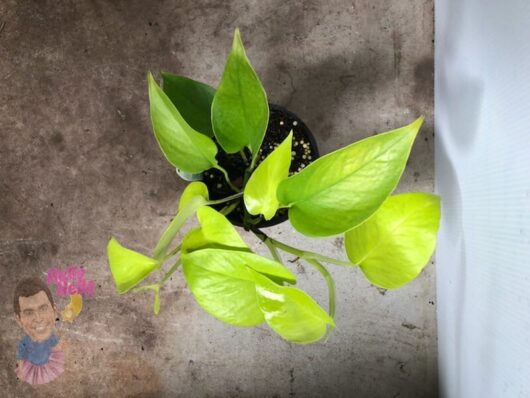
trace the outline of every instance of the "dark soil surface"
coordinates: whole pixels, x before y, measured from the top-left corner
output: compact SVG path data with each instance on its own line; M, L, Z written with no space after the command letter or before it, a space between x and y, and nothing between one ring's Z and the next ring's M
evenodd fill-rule
M264 160L288 135L292 129L293 133L292 156L289 176L299 172L319 156L318 149L312 134L304 123L295 115L289 111L277 105L269 104L269 121L265 137L261 147L257 164ZM218 145L218 152L217 159L220 166L227 170L230 179L235 186L241 187L243 183L245 170L249 165L251 158L250 152L245 148L246 161L239 153L226 155ZM222 173L214 168L203 172L203 181L208 187L211 199L220 199L231 195L235 193L227 183ZM263 220L259 221L259 217L251 216L253 222L258 222L257 227L265 227L275 225L287 220L287 209L280 209L270 221ZM243 226L243 219L245 210L242 198L240 203L227 217L236 225ZM215 207L219 210L225 206L224 204Z

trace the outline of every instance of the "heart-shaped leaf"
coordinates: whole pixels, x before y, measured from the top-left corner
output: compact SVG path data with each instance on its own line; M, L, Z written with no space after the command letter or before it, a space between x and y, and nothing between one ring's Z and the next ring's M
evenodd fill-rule
M163 85L163 90L175 106L186 122L195 130L210 137L213 137L213 130L211 124L211 106L215 92L215 89L203 83L181 76L175 75L165 72L162 73Z
M155 81L152 75L149 73L148 78L150 105L150 111L151 119L155 136L164 155L171 164L179 169L189 173L199 173L217 165L215 157L217 152L217 148L214 142L208 137L194 130L184 119L168 97L162 90Z
M373 214L395 188L402 174L414 140L423 121L422 117L409 125L386 133L364 139L320 158L299 173L292 176L281 182L278 188L278 198L281 204L289 207L289 218L293 226L304 235L317 237L335 235L346 231L360 224Z
M389 197L377 212L365 222L345 234L345 247L348 257L353 263L358 264L369 281L376 286L388 289L398 288L414 279L426 265L434 250L440 221L440 198L435 195L420 193L408 193Z
M107 250L109 264L115 284L119 293L123 294L139 283L153 271L160 266L160 262L154 259L124 247L120 245L116 239L112 238L108 243Z
M202 197L206 202L209 198L209 194L207 186L202 182L198 181L194 181L187 185L180 197L178 208L180 212L185 206L192 198L197 196Z
M290 281L295 281L294 275L280 264L255 254L246 252L216 249L203 249L182 255L184 275L188 284L199 304L209 313L220 320L234 325L245 326L252 326L263 322L263 315L258 306L255 287L256 279L260 277L259 273Z
M197 216L201 227L192 230L184 237L182 245L182 252L185 253L205 248L220 248L251 251L237 232L231 223L227 220L225 216L212 208L207 206L203 206L197 210Z
M262 86L246 55L238 29L235 30L232 48L226 63L223 74L212 104L212 124L215 136L223 149L228 153L234 153L248 146L255 159L261 145L267 127L269 114L268 105L265 91Z
M230 324L242 326L250 326L260 324L263 320L263 316L257 305L257 300L255 296L255 272L249 268L232 253L216 249L205 249L183 254L182 258L184 275L189 286L199 304L211 315Z
M249 249L248 247L242 239L234 227L223 214L208 206L204 206L198 210L197 216L205 237L208 241L235 248Z
M327 325L335 327L334 321L308 294L297 288L280 286L263 277L259 277L256 286L259 307L263 313L267 324L277 333L286 340L296 343L302 344L311 343L320 340L326 333Z
M266 220L270 220L275 214L279 207L279 204L276 193L280 182L287 178L291 161L291 152L292 130L287 138L271 153L267 157L253 172L245 187L244 194L244 203L249 213L254 215L263 214Z

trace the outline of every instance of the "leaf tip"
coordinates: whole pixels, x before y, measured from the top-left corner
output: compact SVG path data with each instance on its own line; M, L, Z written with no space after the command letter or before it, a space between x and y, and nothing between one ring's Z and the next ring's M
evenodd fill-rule
M113 247L120 244L119 243L114 237L110 237L112 238L108 241L107 247L107 251L111 249Z
M150 83L154 82L154 78L152 73L153 72L149 71L147 73L147 79L149 83Z
M160 87L158 85L151 71L148 71L147 76L148 85L149 95L151 96L154 91L155 90Z
M410 126L415 132L416 133L418 133L425 119L423 115L421 115L421 116L411 123Z
M236 26L234 33L233 44L233 48L234 50L239 48L243 49L243 45L239 28L237 27Z

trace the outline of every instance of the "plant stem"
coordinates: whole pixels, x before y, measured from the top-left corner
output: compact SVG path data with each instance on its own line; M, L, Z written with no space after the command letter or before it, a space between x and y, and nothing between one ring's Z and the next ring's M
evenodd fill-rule
M340 260L333 258L325 256L309 251L301 250L285 244L269 237L262 232L258 230L252 230L262 241L269 240L275 247L300 257L306 260L316 260L343 266L354 266L356 265L348 261Z
M278 263L283 264L282 260L276 248L271 242L269 239L265 239L263 242L268 248L271 254L275 261L280 262Z
M333 320L335 316L335 287L333 278L329 272L321 263L316 260L312 259L307 259L306 261L317 269L321 274L324 278L327 284L328 288L329 298L328 302L329 308L328 313Z
M180 243L175 249L165 256L161 262L163 262L162 263L166 261L173 256L177 254L180 250L182 245Z
M165 253L169 245L170 245L177 233L189 217L191 217L200 206L205 205L212 205L224 203L241 197L243 195L242 191L222 199L209 201L204 201L204 199L197 199L193 202L191 201L178 212L173 219L162 235L153 252L153 258L165 261L181 249L179 245L174 253L173 252L166 256Z
M239 192L237 193L232 195L221 199L215 200L210 200L205 204L208 205L215 205L220 204L239 198L243 196L243 192Z
M244 152L244 149L242 149L241 151L240 149L240 154L245 163L248 163L248 159Z
M218 165L214 166L214 168L215 168L222 172L225 178L225 179L231 188L233 190L236 192L240 192L241 190L233 185L232 182L231 182L227 172L225 169Z
M324 278L327 284L329 297L328 302L329 307L328 312L331 318L334 319L336 310L335 289L334 280L329 272L315 257L325 258L321 261L333 262L350 266L354 264L319 255L318 254L297 249L277 241L269 237L261 231L257 229L252 230L259 239L262 240L269 249L274 259L282 264L282 262L277 249L278 248L296 255L302 258L319 271Z
M220 213L226 216L232 212L239 204L241 202L237 201L227 206L220 210Z
M151 290L155 291L159 288L158 285L159 284L152 284L150 285L146 285L138 287L135 288L131 290L132 293L136 293L144 291Z
M169 270L164 276L162 280L157 284L161 287L163 287L162 286L180 266L181 265L181 261L179 258L176 262Z
M178 212L162 235L153 252L153 257L159 260L164 258L167 249L180 229L189 217L191 217L200 206L206 204L203 198L199 198L196 200L188 203Z
M252 172L252 170L254 170L256 162L258 158L259 151L254 155L253 155L251 163L249 170Z

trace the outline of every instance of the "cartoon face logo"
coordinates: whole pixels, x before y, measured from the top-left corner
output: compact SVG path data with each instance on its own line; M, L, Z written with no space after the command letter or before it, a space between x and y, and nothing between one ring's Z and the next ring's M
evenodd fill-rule
M64 348L66 344L64 340L55 333L55 324L59 314L50 289L38 276L21 280L16 287L13 302L16 322L26 334L18 343L16 356L17 362L16 373L19 379L30 384L45 384L54 380L64 372L65 358ZM52 269L48 272L47 279L48 284L56 285L59 297L70 296L70 302L61 313L62 321L67 322L73 322L79 315L83 307L83 294L92 295L95 289L95 281L85 280L85 269L70 265L66 270Z
M42 290L32 296L26 297L20 296L19 299L20 313L16 315L16 320L17 322L31 339L36 342L41 342L48 339L51 335L54 329L55 321L57 314L56 308L50 301L46 293Z
M16 322L25 331L25 336L19 341L16 354L17 362L16 373L19 379L30 384L46 384L60 376L64 371L65 355L60 343L60 338L55 335L55 323L57 312L51 292L45 283L37 277L23 279L16 287L13 301Z

